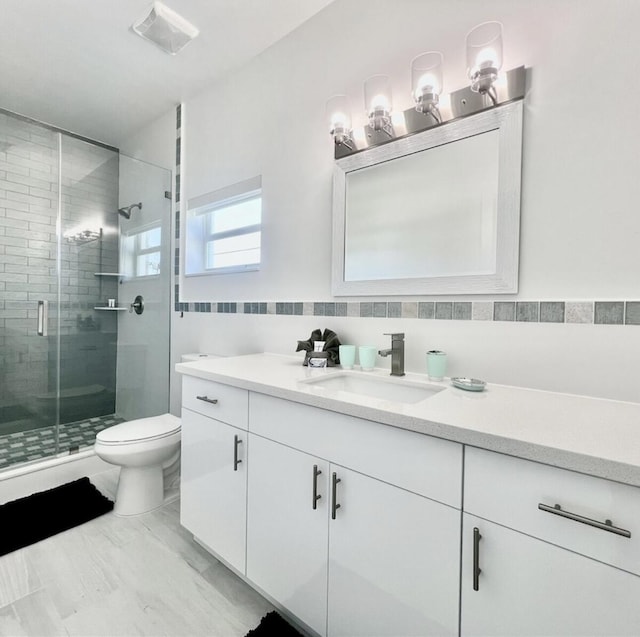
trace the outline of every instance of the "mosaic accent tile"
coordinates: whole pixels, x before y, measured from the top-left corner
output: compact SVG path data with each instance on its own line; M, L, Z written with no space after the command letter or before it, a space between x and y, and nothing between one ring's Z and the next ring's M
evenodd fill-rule
M565 308L566 313L565 318L566 323L593 323L594 311L594 306L593 302L567 302Z
M435 316L435 302L418 302L418 318L423 319L433 319Z
M640 302L636 302L628 301L626 305L625 324L634 325L640 325Z
M454 302L453 309L453 319L458 320L471 320L472 316L472 302Z
M417 318L418 306L417 302L402 302L402 318Z
M453 302L436 302L435 307L435 319L445 320L449 320L453 318Z
M343 317L347 316L347 303L345 302L339 302L335 304L336 308L336 316Z
M472 320L493 320L493 302L489 301L485 302L486 301L475 302L475 300L472 304Z
M304 302L303 305L303 315L306 316L313 316L314 314L314 306L315 304L311 302Z
M515 321L515 302L505 302L496 301L494 304L494 321Z
M268 303L267 304L267 314L271 314L272 315L276 314L276 303L270 302Z
M327 316L335 316L336 314L336 307L335 309L336 304L333 302L326 302L324 305L324 315Z
M30 430L26 432L17 432L0 437L0 467L8 467L21 463L44 459L50 457L56 453L55 442L55 427L51 426ZM108 415L61 425L59 429L60 452L64 453L72 446L83 448L90 447L95 441L96 434L107 427L123 422L125 420L114 415Z
M599 324L616 324L620 325L624 323L624 302L595 302L594 323Z
M539 318L539 304L536 302L516 302L516 321L523 322L538 322Z

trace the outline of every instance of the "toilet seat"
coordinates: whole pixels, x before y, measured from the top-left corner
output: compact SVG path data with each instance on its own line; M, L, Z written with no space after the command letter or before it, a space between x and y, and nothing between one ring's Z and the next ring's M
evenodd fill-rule
M162 439L179 433L181 429L181 419L168 413L162 415L128 421L106 428L97 434L96 441L103 445L113 446L130 444L138 442L148 442Z

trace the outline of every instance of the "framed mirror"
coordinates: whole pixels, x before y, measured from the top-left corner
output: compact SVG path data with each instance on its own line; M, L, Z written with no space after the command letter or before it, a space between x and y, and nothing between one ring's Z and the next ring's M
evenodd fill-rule
M518 100L337 160L334 168L332 292L337 296L488 294L517 293L518 273L523 101Z

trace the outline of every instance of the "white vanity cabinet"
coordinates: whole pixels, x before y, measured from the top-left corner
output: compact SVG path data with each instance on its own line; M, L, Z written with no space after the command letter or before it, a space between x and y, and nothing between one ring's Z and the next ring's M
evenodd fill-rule
M186 376L183 381L183 396L181 450L181 523L201 542L239 572L245 573L247 466L247 413L248 391Z
M535 636L639 635L640 628L640 489L625 485L483 450L467 448L465 454L465 494L463 528L461 636L465 637L478 635Z
M259 587L319 634L326 635L328 545L327 541L328 481L329 468L327 462L281 444L251 434L251 469L249 473L248 502L249 519L247 533L247 578Z
M248 494L247 578L321 635L338 636L458 635L459 548L462 453L460 445L251 392L249 421L251 457Z

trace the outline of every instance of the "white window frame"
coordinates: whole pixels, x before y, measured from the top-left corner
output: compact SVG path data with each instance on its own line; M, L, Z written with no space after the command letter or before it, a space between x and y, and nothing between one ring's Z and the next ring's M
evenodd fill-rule
M256 263L210 268L206 267L208 245L211 241L258 232L262 234L262 213L260 223L219 232L209 233L209 225L210 214L238 203L262 198L261 177L259 176L188 200L185 243L184 273L185 277L204 276L249 272L260 270L261 260Z
M130 279L148 279L160 277L162 270L162 243L163 239L162 235L163 231L162 225L158 222L153 223L135 228L124 234L124 241L127 247L123 246L125 252L121 252L121 258L125 275ZM158 252L160 256L160 263L158 271L152 274L142 274L138 273L138 257L146 254L150 254ZM151 248L140 248L142 234L155 229L160 229L160 244Z

